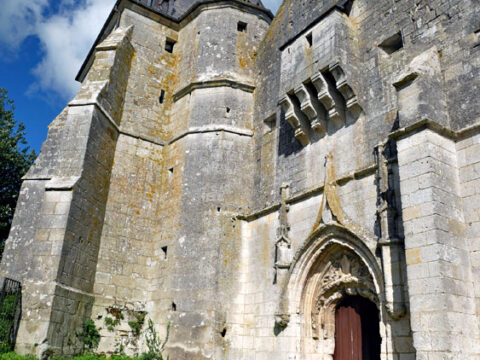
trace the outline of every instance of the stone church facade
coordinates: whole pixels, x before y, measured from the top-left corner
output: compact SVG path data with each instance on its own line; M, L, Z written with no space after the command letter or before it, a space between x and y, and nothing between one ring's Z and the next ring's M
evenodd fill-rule
M146 319L151 319L162 339L171 323L166 350L171 359L292 359L346 359L340 352L352 345L361 360L480 360L480 6L477 0L285 0L275 17L257 0L118 0L79 73L80 91L51 124L39 157L25 177L0 270L1 277L19 281L22 286L22 314L15 347L21 353L74 355L82 349L78 334L86 321L93 318L102 335L97 352L138 354L145 350ZM359 335L356 345L345 344L345 332Z

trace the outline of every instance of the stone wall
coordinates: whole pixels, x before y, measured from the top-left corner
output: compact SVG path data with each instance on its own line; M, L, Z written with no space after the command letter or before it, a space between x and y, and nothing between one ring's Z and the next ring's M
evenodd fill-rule
M456 149L455 143L429 130L425 130L398 141L399 157L408 281L412 318L412 327L414 342L418 356L455 356L451 358L475 358L478 354L478 317L475 307L475 296L470 259L470 244L465 235L466 229L461 197Z

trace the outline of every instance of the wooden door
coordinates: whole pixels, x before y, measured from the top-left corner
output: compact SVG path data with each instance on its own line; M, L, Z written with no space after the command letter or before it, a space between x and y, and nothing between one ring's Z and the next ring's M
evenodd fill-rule
M381 338L379 332L379 319L378 310L373 302L359 296L352 296L345 299L339 305L336 311L335 318L335 345L334 360L380 360L380 354Z
M357 306L350 304L345 304L338 307L335 317L335 347L334 360L362 360L362 328L361 317Z

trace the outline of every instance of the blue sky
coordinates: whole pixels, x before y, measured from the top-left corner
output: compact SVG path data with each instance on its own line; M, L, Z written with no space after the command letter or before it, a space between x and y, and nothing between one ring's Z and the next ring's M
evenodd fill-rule
M17 120L23 122L26 126L28 144L38 152L47 134L47 127L75 94L79 87L74 78L116 0L1 0L0 23L0 81L0 87L8 89L9 97L15 101L15 115ZM263 0L263 3L275 13L282 0Z

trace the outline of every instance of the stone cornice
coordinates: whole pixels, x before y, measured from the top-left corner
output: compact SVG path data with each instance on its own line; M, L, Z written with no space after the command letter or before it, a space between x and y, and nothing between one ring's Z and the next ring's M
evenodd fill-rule
M455 142L463 140L480 132L480 119L477 119L476 123L472 125L456 131L447 128L431 120L427 119L423 119L413 124L399 129L389 134L389 138L397 140L408 137L414 134L423 130L428 129L438 134Z

